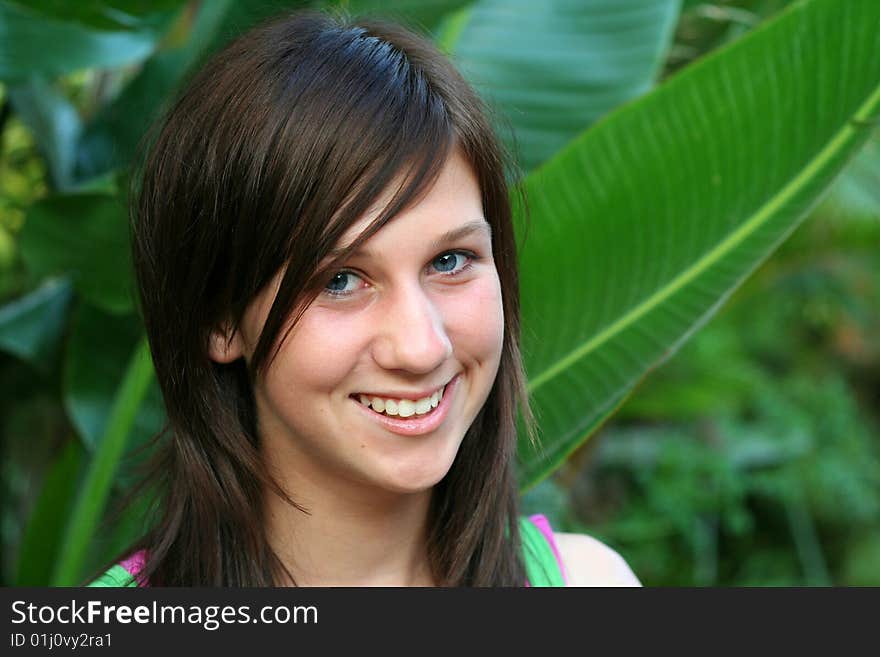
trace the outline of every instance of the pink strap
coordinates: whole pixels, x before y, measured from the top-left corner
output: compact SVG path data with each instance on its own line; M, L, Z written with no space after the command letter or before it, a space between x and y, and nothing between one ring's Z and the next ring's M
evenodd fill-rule
M148 586L148 582L138 579L138 575L144 567L146 560L146 551L143 549L132 554L119 563L131 576L137 580L139 586Z
M565 567L556 543L553 531L548 520L544 514L536 514L529 517L529 520L539 529L548 542L559 566L563 581L568 585L568 579Z

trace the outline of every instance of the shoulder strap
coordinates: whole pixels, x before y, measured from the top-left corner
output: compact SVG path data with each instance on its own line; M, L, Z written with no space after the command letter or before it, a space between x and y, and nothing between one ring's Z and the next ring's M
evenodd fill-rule
M126 558L112 567L88 586L93 587L128 587L149 586L143 577L136 576L143 571L145 564L147 554L146 550L142 549L131 554Z
M542 515L520 518L520 530L523 549L523 555L529 587L561 587L566 585L562 569L562 565L552 539L552 531L546 518Z
M88 585L88 587L137 587L137 583L131 573L120 564L116 564L95 580Z

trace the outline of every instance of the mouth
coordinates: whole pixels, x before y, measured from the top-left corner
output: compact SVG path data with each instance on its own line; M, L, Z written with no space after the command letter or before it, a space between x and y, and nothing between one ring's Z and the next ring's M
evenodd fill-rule
M430 393L416 399L412 398L384 397L361 393L353 394L349 396L358 401L363 405L369 407L376 412L395 417L407 418L414 415L425 415L433 411L442 399L447 384L444 385Z
M437 429L444 421L448 412L461 375L458 374L444 386L430 396L417 400L402 400L384 399L362 395L351 395L350 398L366 417L393 433L410 436L427 434ZM433 403L435 397L437 404Z

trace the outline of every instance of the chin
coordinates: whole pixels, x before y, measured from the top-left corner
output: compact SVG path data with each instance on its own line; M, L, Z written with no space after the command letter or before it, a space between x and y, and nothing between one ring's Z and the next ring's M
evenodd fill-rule
M435 461L422 467L401 468L391 476L386 478L383 487L390 491L403 494L409 494L420 493L431 489L439 483L447 474L451 467L451 463L446 464L445 467L439 467Z

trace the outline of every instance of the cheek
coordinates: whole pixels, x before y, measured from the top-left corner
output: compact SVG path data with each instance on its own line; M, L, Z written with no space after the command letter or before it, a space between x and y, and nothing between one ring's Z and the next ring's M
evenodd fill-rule
M279 355L279 361L284 361L276 376L283 377L288 388L314 392L331 390L349 373L357 359L360 347L358 341L363 335L363 331L358 331L352 322L338 321L324 321L320 314L306 312L288 337Z
M477 279L469 285L465 294L457 295L445 312L449 332L454 337L455 345L466 351L465 355L469 355L480 360L495 361L500 359L504 334L504 318L500 284L497 276L493 271L493 275Z

